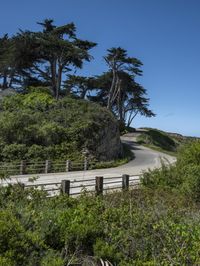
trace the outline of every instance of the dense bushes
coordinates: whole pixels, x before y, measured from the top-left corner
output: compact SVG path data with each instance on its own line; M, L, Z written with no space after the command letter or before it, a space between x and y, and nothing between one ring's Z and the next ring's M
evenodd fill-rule
M115 193L109 194L103 198L83 195L79 199L74 199L63 196L51 198L46 198L45 193L34 190L28 190L22 191L20 187L10 188L1 188L0 199L0 265L18 266L22 265L64 266L82 262L88 256L108 260L115 265L123 266L142 265L198 265L200 256L200 215L197 206L190 200L175 193L158 190L135 190L124 193Z
M178 191L199 201L200 199L200 141L196 141L186 145L179 151L176 164L171 166L167 166L163 164L162 168L147 172L142 179L144 185L152 188L156 188L160 187L165 188L170 188Z
M200 147L200 142L194 142L187 146L179 152L177 163L171 166L163 164L162 168L144 174L142 181L144 187L125 192L114 192L101 197L84 194L78 198L72 198L62 195L52 198L46 198L46 192L32 189L24 189L19 185L0 188L0 266L36 265L40 266L90 265L82 263L90 258L108 260L114 265L125 266L142 265L200 265L200 213L199 209L200 189L199 161Z
M108 159L115 159L119 157L121 152L118 126L116 121L110 112L96 104L82 100L68 98L64 98L57 101L44 89L38 89L38 91L34 90L26 94L19 94L4 98L0 105L1 110L0 115L0 161L9 161L26 159L27 160L42 160L46 159L59 160L64 160L68 159L77 160L82 158L82 148L88 148L91 158L99 159L109 153L111 158ZM113 139L116 140L116 153L110 154L110 146L105 144L103 149L107 149L107 153L103 150L98 149L102 144L106 138L110 138L106 141L112 143ZM109 133L105 135L106 129L110 128Z

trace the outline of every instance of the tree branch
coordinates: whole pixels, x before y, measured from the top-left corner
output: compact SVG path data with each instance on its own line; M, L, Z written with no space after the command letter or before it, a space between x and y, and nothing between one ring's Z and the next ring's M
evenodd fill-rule
M44 77L49 80L51 80L51 77L45 72L41 70L38 66L34 65L33 64L33 68L37 71Z

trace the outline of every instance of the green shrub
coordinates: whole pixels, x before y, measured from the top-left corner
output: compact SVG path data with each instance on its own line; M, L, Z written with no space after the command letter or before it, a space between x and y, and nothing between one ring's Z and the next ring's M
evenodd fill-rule
M25 158L35 160L43 160L47 154L48 159L55 160L60 160L71 159L81 160L83 156L81 151L85 148L89 149L90 157L98 159L102 157L102 153L96 148L101 144L106 130L110 125L114 125L111 134L111 138L116 138L116 134L119 135L119 131L117 122L112 114L107 110L96 104L87 101L69 98L66 97L57 101L45 90L38 90L32 88L30 93L24 94L17 94L13 96L6 97L1 101L0 106L1 110L0 115L0 143L0 160L21 160ZM118 152L109 159L116 159L120 157L120 141L119 139ZM21 148L26 146L27 153L23 152ZM3 149L5 149L5 155L1 156ZM17 145L25 145L25 146L15 146Z
M25 94L17 94L13 96L9 96L5 97L1 103L1 109L5 111L13 111L25 109L29 109L37 111L44 111L54 104L55 100L50 94L48 88L32 87L29 89L29 93Z
M58 255L60 254L55 254L57 253L51 250L49 250L46 255L42 258L41 262L41 266L61 266L65 265L64 259L60 258L62 257Z
M3 149L2 150L2 154L3 160L7 161L22 160L26 158L27 148L25 144L11 144L9 145L5 145Z
M118 192L108 194L103 197L96 197L84 194L79 198L70 198L62 195L52 198L46 198L43 191L29 189L23 190L19 186L0 188L0 264L7 263L6 265L44 265L54 265L61 266L81 263L87 256L107 260L116 265L198 265L200 256L200 217L199 206L190 199L177 193L164 190L140 189L122 193Z
M143 177L141 180L143 184L148 187L155 188L161 187L164 188L170 188L174 189L191 197L192 196L195 200L200 201L200 141L196 142L192 142L186 145L179 151L176 164L171 166L163 164L161 169L158 169L144 173Z
M29 231L26 225L21 222L11 210L7 209L8 210L0 210L0 236L1 234L0 243L0 247L1 261L7 261L11 265L33 265L37 265L39 259L37 250L44 249L44 245L42 241L36 231L34 232Z
M184 148L180 149L178 156L178 165L180 165L180 167L186 165L200 165L200 141L193 141L195 142L191 142L183 147Z
M22 102L23 108L31 108L29 109L44 111L48 109L55 101L52 97L52 96L45 92L41 92L35 91L33 92L28 94L24 96L24 98Z
M49 158L50 156L51 158L51 153L49 153L49 149L46 148L46 147L34 144L35 145L30 146L28 149L27 156L26 154L26 159L31 160L31 161L38 158L41 162L43 159L43 161Z

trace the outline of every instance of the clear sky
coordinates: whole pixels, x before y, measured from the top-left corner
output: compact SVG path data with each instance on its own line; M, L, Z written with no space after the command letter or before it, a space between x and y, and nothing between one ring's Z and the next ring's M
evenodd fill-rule
M0 34L7 33L11 35L15 33L19 28L24 29L37 30L39 26L35 23L46 18L51 18L55 19L56 24L61 25L65 23L72 22L76 24L78 37L84 38L98 43L98 47L94 48L92 53L94 57L93 62L84 66L82 73L84 75L94 75L99 74L106 70L106 67L102 57L106 53L106 49L115 46L120 46L128 50L129 55L139 58L144 64L143 68L144 74L138 81L148 90L148 94L151 100L151 108L158 115L154 118L149 119L141 117L137 117L132 125L136 127L148 126L174 132L178 132L187 135L200 136L200 125L199 121L200 109L200 0L81 0L1 0L0 30Z

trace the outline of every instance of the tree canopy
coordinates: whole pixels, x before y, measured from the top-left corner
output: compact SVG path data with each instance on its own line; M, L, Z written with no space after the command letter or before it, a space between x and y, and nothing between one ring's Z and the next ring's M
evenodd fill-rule
M13 37L9 37L7 34L0 38L0 87L4 89L11 87L22 91L26 90L29 86L42 86L49 87L51 93L57 99L65 95L72 95L77 98L85 99L97 102L104 106L114 114L121 124L126 124L130 126L135 116L138 114L149 117L154 116L154 112L149 107L149 100L146 89L136 81L137 76L142 76L142 63L139 59L129 56L127 51L120 47L114 47L107 50L107 54L103 58L107 67L107 71L96 76L81 76L76 75L76 70L82 68L85 61L90 62L92 58L90 51L97 44L87 40L78 39L76 32L76 26L72 23L56 26L52 19L46 19L38 24L42 27L42 31L19 30Z
M13 70L12 77L13 81L17 74L20 74L20 78L19 82L28 82L32 79L38 79L47 83L50 87L55 97L58 98L61 89L63 73L69 71L73 68L81 68L84 60L89 61L93 58L89 55L89 50L96 45L95 43L79 39L76 36L76 26L72 23L57 27L53 24L53 20L49 20L45 19L43 23L37 23L42 26L44 30L36 32L20 30L12 39L15 47L13 54L16 64L12 66Z
M88 95L88 99L99 103L114 113L121 124L127 123L128 128L130 126L135 116L138 114L148 117L156 116L155 115L152 110L149 109L149 100L146 89L137 82L136 81L136 77L142 75L142 71L141 69L142 63L137 59L132 57L128 57L127 51L119 47L115 48L108 49L108 54L104 58L106 63L108 67L108 71L100 75L93 78L76 77L72 76L66 83L66 88L68 89L71 87L73 93L77 94L81 97L85 97L88 92L93 92Z

